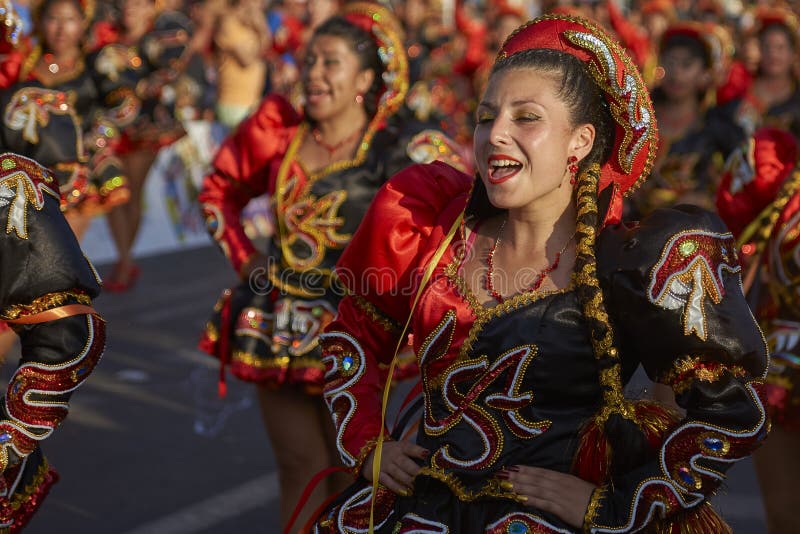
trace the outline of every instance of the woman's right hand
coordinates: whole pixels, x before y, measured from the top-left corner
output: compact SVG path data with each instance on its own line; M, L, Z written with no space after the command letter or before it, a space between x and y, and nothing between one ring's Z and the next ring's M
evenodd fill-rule
M429 456L430 451L411 442L412 441L383 441L382 450L379 483L399 495L408 496L412 493L413 481L421 468L413 458L424 460ZM362 474L368 481L373 482L373 465L375 450L373 450L367 458L362 468Z

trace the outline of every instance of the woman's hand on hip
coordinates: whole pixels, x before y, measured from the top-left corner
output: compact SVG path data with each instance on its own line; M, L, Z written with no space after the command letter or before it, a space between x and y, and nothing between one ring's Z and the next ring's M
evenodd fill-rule
M413 481L421 468L414 459L426 459L429 454L428 450L409 441L384 441L382 448L379 483L396 493L407 497L412 491ZM362 470L363 475L368 481L373 482L373 465L375 450L373 450L364 463Z
M593 484L570 474L547 469L528 466L512 466L501 471L497 476L508 482L507 489L514 491L519 497L519 501L528 506L554 514L568 524L574 527L581 527L584 521L584 517L593 492L597 487Z

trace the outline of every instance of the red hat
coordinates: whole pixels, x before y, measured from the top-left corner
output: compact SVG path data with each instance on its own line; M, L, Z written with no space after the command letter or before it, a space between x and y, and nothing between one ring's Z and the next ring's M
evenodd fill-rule
M602 165L599 187L601 191L610 186L614 187L612 203L605 221L619 215L621 197L631 192L645 180L652 166L658 143L656 120L651 100L640 73L627 52L601 28L585 19L564 15L551 14L536 19L516 30L505 42L498 55L498 61L516 53L532 49L551 49L567 53L574 56L586 64L588 71L604 94L616 126L615 144L610 159Z
M384 67L384 72L382 78L384 82L384 89L379 98L378 109L378 115L384 117L392 114L402 105L409 88L409 74L408 61L405 51L400 23L390 10L378 4L364 1L359 1L346 4L341 10L341 14L346 20L368 32L377 44L379 57Z
M754 13L756 27L759 32L771 25L777 24L785 26L791 30L796 37L800 31L800 23L794 12L786 8L780 7L759 6Z
M662 36L659 48L663 48L670 39L678 35L685 36L697 40L702 44L706 51L711 69L716 72L724 71L730 64L733 58L735 51L733 39L726 29L720 25L709 22L681 21L669 26Z
M797 143L791 133L775 128L760 128L746 144L735 151L728 159L717 194L716 203L719 214L736 237L751 223L773 202L786 179L795 167L798 153Z
M676 12L674 4L671 0L648 0L641 5L640 9L641 13L647 15L647 14L660 13L666 16L670 19L676 18Z
M23 21L19 16L10 0L0 0L0 40L2 40L2 45L0 45L0 51L5 52L8 47L3 45L9 45L14 48L18 43L23 29Z

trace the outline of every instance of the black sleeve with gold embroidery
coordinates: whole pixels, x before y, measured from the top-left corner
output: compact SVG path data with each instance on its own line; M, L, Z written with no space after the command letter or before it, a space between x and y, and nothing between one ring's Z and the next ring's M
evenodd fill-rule
M0 411L0 478L8 491L0 497L0 527L22 527L55 479L38 447L40 441L50 436L67 414L69 397L90 374L102 355L105 339L104 321L90 311L91 299L99 293L99 282L91 265L85 257L60 211L58 189L48 172L31 160L10 154L0 154L0 318L9 322L21 339L22 358L8 385ZM60 308L66 317L58 319L55 308Z
M673 386L678 404L687 411L684 419L664 435L662 443L654 449L650 459L633 471L614 478L594 494L585 525L588 532L633 532L654 521L700 521L706 499L718 488L731 464L751 454L765 436L768 427L763 406L763 377L768 361L766 344L742 293L738 261L733 237L717 217L698 208L683 206L654 212L638 226L605 229L598 242L598 266L606 301L626 368L630 370L640 363L652 379Z

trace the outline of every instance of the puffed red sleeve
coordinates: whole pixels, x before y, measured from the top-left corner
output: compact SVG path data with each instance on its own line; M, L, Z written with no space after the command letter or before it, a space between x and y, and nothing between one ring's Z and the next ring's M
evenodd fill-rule
M223 143L214 159L211 172L204 180L199 199L202 206L208 231L226 254L237 272L255 252L255 248L245 233L240 220L241 211L252 198L267 192L270 186L269 162L285 153L286 147L301 120L300 116L284 98L274 95L266 97L256 112L240 124L237 130Z
M729 157L717 193L716 200L717 212L734 235L738 238L747 226L757 218L760 212L773 202L786 179L795 168L798 151L798 145L793 135L787 131L766 127L759 130Z
M381 431L381 394L384 383L381 366L390 362L425 268L466 202L472 178L439 161L428 165L414 165L396 175L380 190L356 233L337 264L336 272L347 293L339 306L337 318L328 326L321 338L323 358L326 368L324 395L337 430L337 446L343 462L357 475Z

